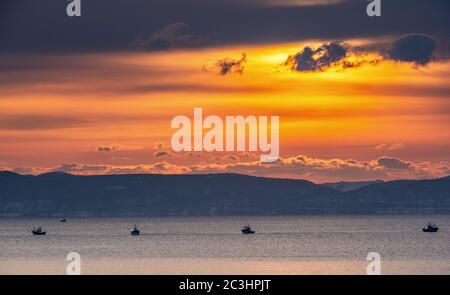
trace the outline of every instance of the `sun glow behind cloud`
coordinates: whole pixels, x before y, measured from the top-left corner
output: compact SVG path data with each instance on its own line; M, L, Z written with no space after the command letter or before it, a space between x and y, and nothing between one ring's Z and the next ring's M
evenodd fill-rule
M174 116L182 114L192 116L193 107L202 107L206 115L280 115L281 153L284 158L304 154L314 157L354 159L368 161L384 155L372 148L380 144L402 142L408 149L388 152L393 156L402 156L413 162L449 160L448 147L450 143L448 133L450 108L448 78L450 74L449 64L445 62L434 62L424 67L417 68L410 64L390 61L375 53L349 55L349 60L359 64L353 68L343 68L339 62L320 72L296 72L284 64L288 57L306 45L317 47L324 42L314 41L303 44L255 45L161 52L64 55L41 57L1 57L7 59L20 58L24 63L0 74L0 111L1 159L8 159L0 164L9 167L25 166L52 167L64 163L86 163L110 165L153 165L158 161L152 157L154 145L159 142L168 145L171 136L170 121ZM239 59L246 52L247 58L242 74L225 75L201 70L205 63L225 58ZM171 163L185 165L203 162L207 164L216 163L208 153L196 157L172 157ZM95 148L112 144L144 147L140 149L116 151L99 155ZM366 44L367 40L348 41L354 45ZM292 169L293 176L300 177L298 170Z

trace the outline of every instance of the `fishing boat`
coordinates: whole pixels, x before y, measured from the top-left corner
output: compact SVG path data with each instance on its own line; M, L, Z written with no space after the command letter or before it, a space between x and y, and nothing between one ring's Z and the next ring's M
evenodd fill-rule
M41 227L37 227L39 228L33 228L32 233L34 235L46 235L46 231Z
M247 235L248 234L255 234L255 232L251 227L250 225L246 225L241 229L242 233L243 234Z
M60 222L64 222L68 221L64 218L63 218L58 221Z
M135 224L131 231L131 235L134 236L139 236L140 234L140 230L138 229L136 224Z
M430 224L429 222L426 228L423 228L423 232L437 232L439 229L436 225L430 222Z

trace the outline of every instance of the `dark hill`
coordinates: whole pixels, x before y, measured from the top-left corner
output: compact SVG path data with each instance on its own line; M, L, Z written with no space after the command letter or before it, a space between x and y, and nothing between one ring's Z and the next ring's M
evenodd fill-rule
M150 175L146 174L124 175L80 176L62 173L49 173L38 176L20 175L9 172L0 172L0 216L184 216L217 215L334 214L408 213L450 213L450 178L422 181L398 181L369 185L350 192L343 192L302 180L276 179L264 178L235 174L189 175Z

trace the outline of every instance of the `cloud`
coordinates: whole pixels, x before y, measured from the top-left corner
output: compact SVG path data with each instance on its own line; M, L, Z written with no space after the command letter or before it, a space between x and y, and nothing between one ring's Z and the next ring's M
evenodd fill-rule
M120 148L118 147L120 146L101 146L97 148L97 151L102 152L109 152L114 151Z
M39 170L43 172L62 172L75 174L80 175L93 175L116 174L131 174L135 173L164 174L172 174L189 173L192 171L187 167L178 165L174 165L166 162L160 162L153 164L127 165L120 165L122 166L114 165L92 164L74 163L68 164L64 164L45 170L47 171Z
M162 143L156 143L154 147L155 149L155 153L154 151L153 156L154 158L167 157L171 157L172 155L170 152L170 148L168 147Z
M44 111L37 113L23 112L25 113L16 113L0 107L0 130L24 130L31 131L50 130L73 129L79 129L106 124L110 124L112 119L117 123L140 122L153 122L166 119L166 116L154 116L150 118L145 114L128 114L117 112L94 112L48 113ZM143 149L139 146L134 146L118 145L122 149ZM0 93L0 100L2 99L2 95ZM0 92L2 90L0 85Z
M389 148L388 146L388 150L392 150L391 151L404 149L406 146L405 144L401 143L395 143L397 144L392 144Z
M73 173L77 174L78 173L85 174L83 173L92 174L100 174L103 172L107 171L108 165L85 164L78 164L74 163L72 164L62 164L58 166L51 169L50 168L50 172L58 172Z
M177 22L168 25L161 30L154 33L148 38L146 39L139 38L132 43L132 47L144 49L149 50L162 50L176 48L185 48L202 46L208 44L208 38L199 37L192 34L190 26L185 23L181 22Z
M239 159L239 157L235 155L227 155L223 156L215 156L214 159L218 161L238 161Z
M162 157L168 157L171 155L168 152L164 151L157 151L156 152L155 151L153 155L155 158Z
M37 172L36 169L35 169L28 167L15 167L17 168L13 168L12 171L19 174L35 174ZM2 168L1 170L3 170Z
M201 164L189 166L194 173L237 173L248 174L257 176L293 178L310 180L316 182L332 182L345 180L350 181L354 181L380 179L386 180L401 179L418 179L442 177L448 175L449 163L423 163L415 164L398 159L384 156L374 160L368 161L360 161L349 159L322 159L301 155L285 158L281 158L275 163L261 165L258 161L254 161L230 163Z
M412 63L417 66L428 64L433 58L440 59L446 59L445 51L439 56L434 57L434 52L438 47L438 43L435 38L427 35L415 34L411 34L402 37L391 42L381 41L372 42L363 46L352 46L348 43L335 41L330 43L326 43L315 49L309 46L305 46L302 50L295 54L288 57L284 64L289 67L294 71L301 72L318 72L327 70L333 67L338 70L342 70L350 68L355 68L367 64L376 65L385 60L391 60Z
M376 146L373 148L376 150L381 150L385 149L387 145L385 144L381 144Z
M129 88L112 89L113 91L128 94L157 93L172 92L193 93L197 92L220 93L233 93L238 92L247 93L262 92L266 93L270 91L274 91L274 88L267 85L260 85L241 87L243 86L230 86L212 85L214 84L206 85L191 83L154 83L150 84L144 84ZM224 67L216 63L204 63L202 70L205 72L209 72L221 75L236 73L243 73L244 68L243 64L234 66L226 72ZM107 92L111 92L111 88L104 90Z
M375 150L385 150L392 151L404 149L407 146L403 143L395 143L390 145L386 144L381 144L374 147Z
M349 50L349 46L340 42L330 42L332 43L324 44L315 50L308 46L303 48L303 50L292 56L289 56L285 63L285 64L291 66L292 70L303 72L309 72L322 71L339 61L343 59L347 56Z
M429 63L433 57L433 53L437 47L437 41L432 37L426 35L418 34L412 34L410 35L404 36L394 41L387 53L388 58L392 59L396 61L409 62L415 63L417 65L425 65Z
M83 15L76 24L68 20L57 1L51 0L29 1L0 1L0 3L11 2L0 8L1 32L0 51L16 52L85 52L129 49L130 41L136 39L136 32L159 32L150 42L152 46L166 47L172 44L167 38L157 38L164 32L160 29L176 20L183 20L196 29L196 34L182 31L182 35L201 36L216 35L221 44L285 42L316 39L316 40L362 38L417 32L433 34L440 38L449 38L448 14L450 3L444 0L429 1L417 0L409 0L406 6L404 0L396 0L384 1L382 21L376 21L365 14L366 1L356 0L341 1L327 0L216 0L212 6L212 0L165 0L127 1L125 6L123 0L108 0L108 13L105 13L105 0L89 0L89 7L84 7L90 12ZM186 43L184 38L177 37L175 43ZM29 26L30 23L35 24L32 31ZM145 36L144 41L152 37ZM89 41L87 37L86 32L89 32Z
M141 146L137 146L119 145L111 145L107 146L99 146L97 149L98 152L105 152L122 151L132 151L141 150L145 149Z
M450 175L450 163L446 162L434 163L429 162L415 163L409 162L396 158L384 156L374 160L366 161L361 161L350 159L324 159L299 155L280 159L276 163L262 164L257 160L250 160L244 161L232 160L226 163L201 163L189 165L184 164L173 164L166 161L159 162L152 164L122 165L89 164L77 163L63 164L52 168L34 167L30 168L24 167L17 168L20 172L36 174L57 171L82 175L142 173L161 174L194 174L217 173L238 173L257 176L302 179L306 179L317 183L343 181L357 181L379 179L383 180L406 179L424 179L444 177ZM1 169L12 171L14 168L5 167Z
M206 72L212 72L217 73L224 76L230 74L243 74L246 61L247 63L247 57L246 53L242 53L241 59L224 58L216 61L212 63L205 63L202 70Z
M376 162L379 166L388 169L392 169L396 170L397 169L401 170L406 169L412 169L414 168L412 164L408 162L402 161L396 158L386 157L377 158Z
M81 118L74 116L47 114L8 114L2 113L0 117L0 130L36 130L53 129L76 128L80 128L92 124L96 120L91 120L87 118Z

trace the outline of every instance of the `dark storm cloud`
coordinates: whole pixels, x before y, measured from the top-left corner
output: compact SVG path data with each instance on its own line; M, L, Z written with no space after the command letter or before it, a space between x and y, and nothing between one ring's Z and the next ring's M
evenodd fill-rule
M438 56L434 54L438 45L436 39L432 36L421 34L410 34L396 39L391 42L383 41L370 44L365 46L355 47L345 43L339 42L334 42L323 44L317 48L306 46L297 53L288 57L284 64L288 66L294 71L303 72L312 72L323 71L334 65L339 64L341 69L354 68L366 64L376 65L383 60L392 60L400 62L409 62L419 66L427 65L432 59L439 60L447 60L448 56L442 55ZM379 58L373 59L366 58L368 52L379 54ZM350 55L357 58L350 59ZM448 90L444 89L445 93Z
M310 5L285 5L288 1L281 1L279 6L276 1L213 1L207 0L183 1L173 0L169 1L139 0L130 1L120 0L91 0L82 2L82 16L69 18L65 13L67 1L43 0L0 1L0 51L17 52L23 51L32 52L44 51L51 52L68 52L118 50L129 49L131 43L140 37L152 47L171 48L172 44L185 44L207 36L215 36L214 40L221 44L272 42L312 39L335 39L344 40L349 38L378 37L385 35L399 36L414 32L433 35L440 41L448 41L450 30L448 14L450 10L450 0L411 0L406 2L402 0L383 1L382 17L371 18L366 15L367 1L353 0L338 2L320 1L319 5L311 5L314 1L302 1ZM181 25L167 28L168 24L189 24L189 30Z
M217 64L219 66L221 75L226 75L232 73L237 73L242 74L244 70L244 66L247 57L245 53L243 53L241 59L236 60L234 59L226 58L218 61Z
M437 41L433 38L429 36L425 35L415 34L417 35L411 35L405 36L393 42L393 43L387 54L389 58L398 61L408 62L412 62L418 65L424 65L430 62L432 58L433 53L437 47Z
M291 66L293 70L304 72L308 72L321 71L325 69L346 57L349 50L349 46L339 42L332 42L328 44L324 44L318 48L314 50L312 48L308 47L303 48L303 50L293 56L290 56L286 62L286 64Z
M140 49L151 50L160 50L176 48L183 48L204 46L208 44L212 40L208 37L204 37L196 36L191 33L191 29L189 25L182 22L176 22L168 25L160 31L155 32L149 37L145 39L145 38L140 37L131 43L132 47Z
M236 5L252 7L259 6L281 6L279 5L288 6L300 6L323 5L344 2L353 1L351 0L244 0L246 1L238 0L214 0L214 5ZM169 3L173 5L178 5L187 3L195 5L204 5L212 2L210 0L153 0L154 3Z
M242 55L240 59L236 59L228 58L220 59L212 63L213 64L208 63L203 66L203 71L208 72L216 72L221 75L224 76L230 74L243 74L244 70L244 66L247 61L247 55L246 53L242 53Z

